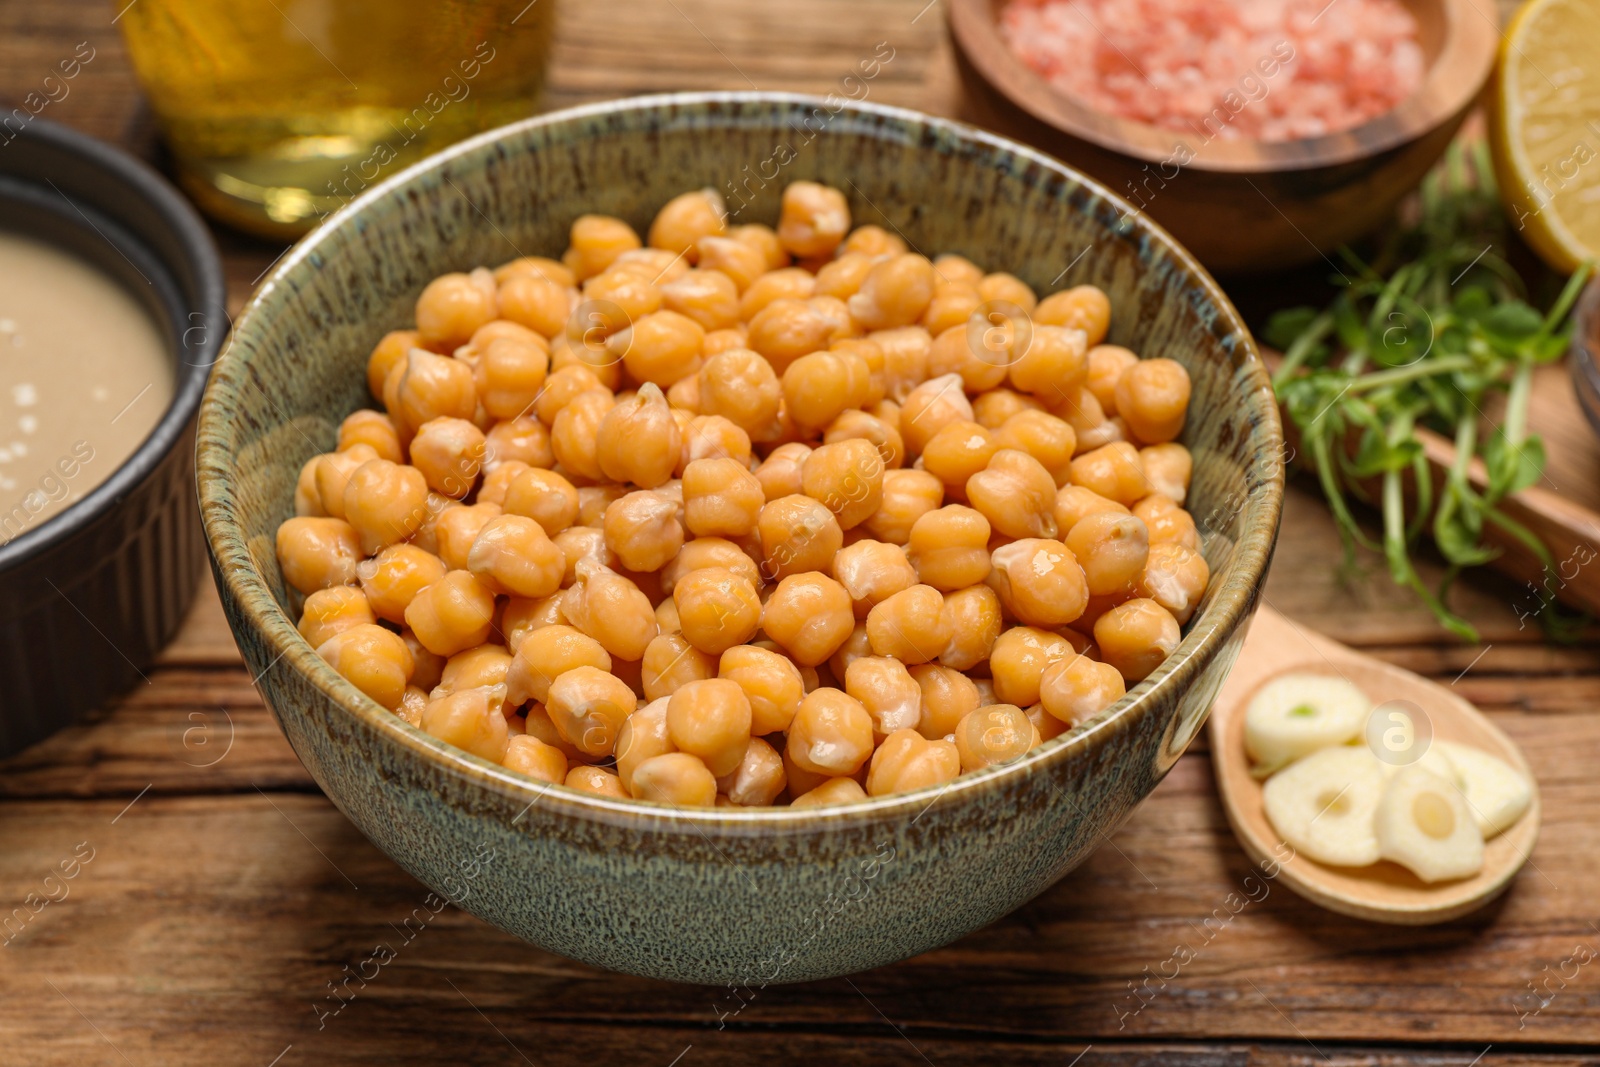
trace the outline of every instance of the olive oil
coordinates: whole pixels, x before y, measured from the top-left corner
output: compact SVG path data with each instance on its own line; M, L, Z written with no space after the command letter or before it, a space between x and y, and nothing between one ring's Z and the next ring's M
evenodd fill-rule
M279 237L301 234L365 189L423 156L468 135L530 115L544 75L556 0L141 0L120 18L134 66L164 131L184 186L209 214L254 232Z

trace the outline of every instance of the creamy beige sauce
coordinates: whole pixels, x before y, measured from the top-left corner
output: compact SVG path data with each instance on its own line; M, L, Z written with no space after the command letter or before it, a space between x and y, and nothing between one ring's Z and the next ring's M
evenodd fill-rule
M151 432L169 406L175 384L172 361L155 321L117 281L80 259L35 239L0 231L0 545L35 528L106 480Z

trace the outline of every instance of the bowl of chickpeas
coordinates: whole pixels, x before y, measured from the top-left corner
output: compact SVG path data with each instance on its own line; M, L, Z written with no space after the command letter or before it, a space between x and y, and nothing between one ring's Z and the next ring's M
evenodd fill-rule
M387 854L441 893L474 875L460 906L540 947L607 968L672 980L750 986L852 973L945 944L1018 907L1065 875L1150 792L1194 737L1236 654L1276 537L1283 479L1278 413L1254 342L1218 287L1172 239L1064 164L980 131L903 110L754 92L629 99L530 120L463 142L368 191L287 254L240 316L201 409L198 482L218 590L257 685L298 755L334 802Z

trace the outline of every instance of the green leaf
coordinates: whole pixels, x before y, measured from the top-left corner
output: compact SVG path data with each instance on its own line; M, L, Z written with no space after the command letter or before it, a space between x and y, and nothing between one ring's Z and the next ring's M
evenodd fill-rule
M1307 305L1279 310L1271 316L1262 332L1262 336L1268 344L1280 350L1287 350L1298 337L1308 330L1319 312Z
M1491 485L1497 498L1513 494L1537 483L1543 472L1547 458L1541 437L1530 436L1517 445L1510 444L1504 434L1497 432L1484 443L1483 454Z
M1530 306L1518 299L1497 304L1478 320L1483 329L1496 338L1509 342L1514 342L1530 337L1539 332L1543 324L1543 317Z

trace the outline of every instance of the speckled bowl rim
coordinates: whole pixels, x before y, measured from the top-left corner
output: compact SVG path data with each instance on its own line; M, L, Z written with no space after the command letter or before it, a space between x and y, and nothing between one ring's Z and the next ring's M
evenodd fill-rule
M828 808L682 808L631 799L618 800L530 779L435 739L367 698L317 655L279 605L252 560L246 541L227 508L229 469L235 457L213 442L228 438L229 393L241 389L244 370L234 347L253 333L266 299L342 227L361 224L362 211L421 177L524 131L620 114L670 113L730 106L813 108L826 106L821 98L785 92L662 93L581 106L518 122L469 138L412 166L362 193L289 250L259 287L236 320L228 345L218 359L202 403L197 448L197 481L207 542L228 595L277 656L267 670L286 666L299 672L334 703L395 747L515 803L540 804L544 813L639 829L696 830L703 835L742 836L763 832L804 833L920 816L932 807L957 805L1003 787L1012 778L1056 769L1110 742L1157 706L1157 689L1187 688L1224 650L1225 643L1253 609L1275 542L1283 498L1282 431L1267 372L1251 335L1231 303L1200 263L1165 231L1100 184L1039 151L969 126L902 108L855 102L842 109L916 136L920 127L978 145L1074 183L1133 219L1132 230L1159 243L1212 305L1242 352L1240 389L1250 410L1252 444L1244 464L1247 479L1264 464L1265 477L1249 492L1229 578L1209 592L1209 601L1175 652L1152 674L1101 715L1044 744L1014 762L962 775L937 787Z

